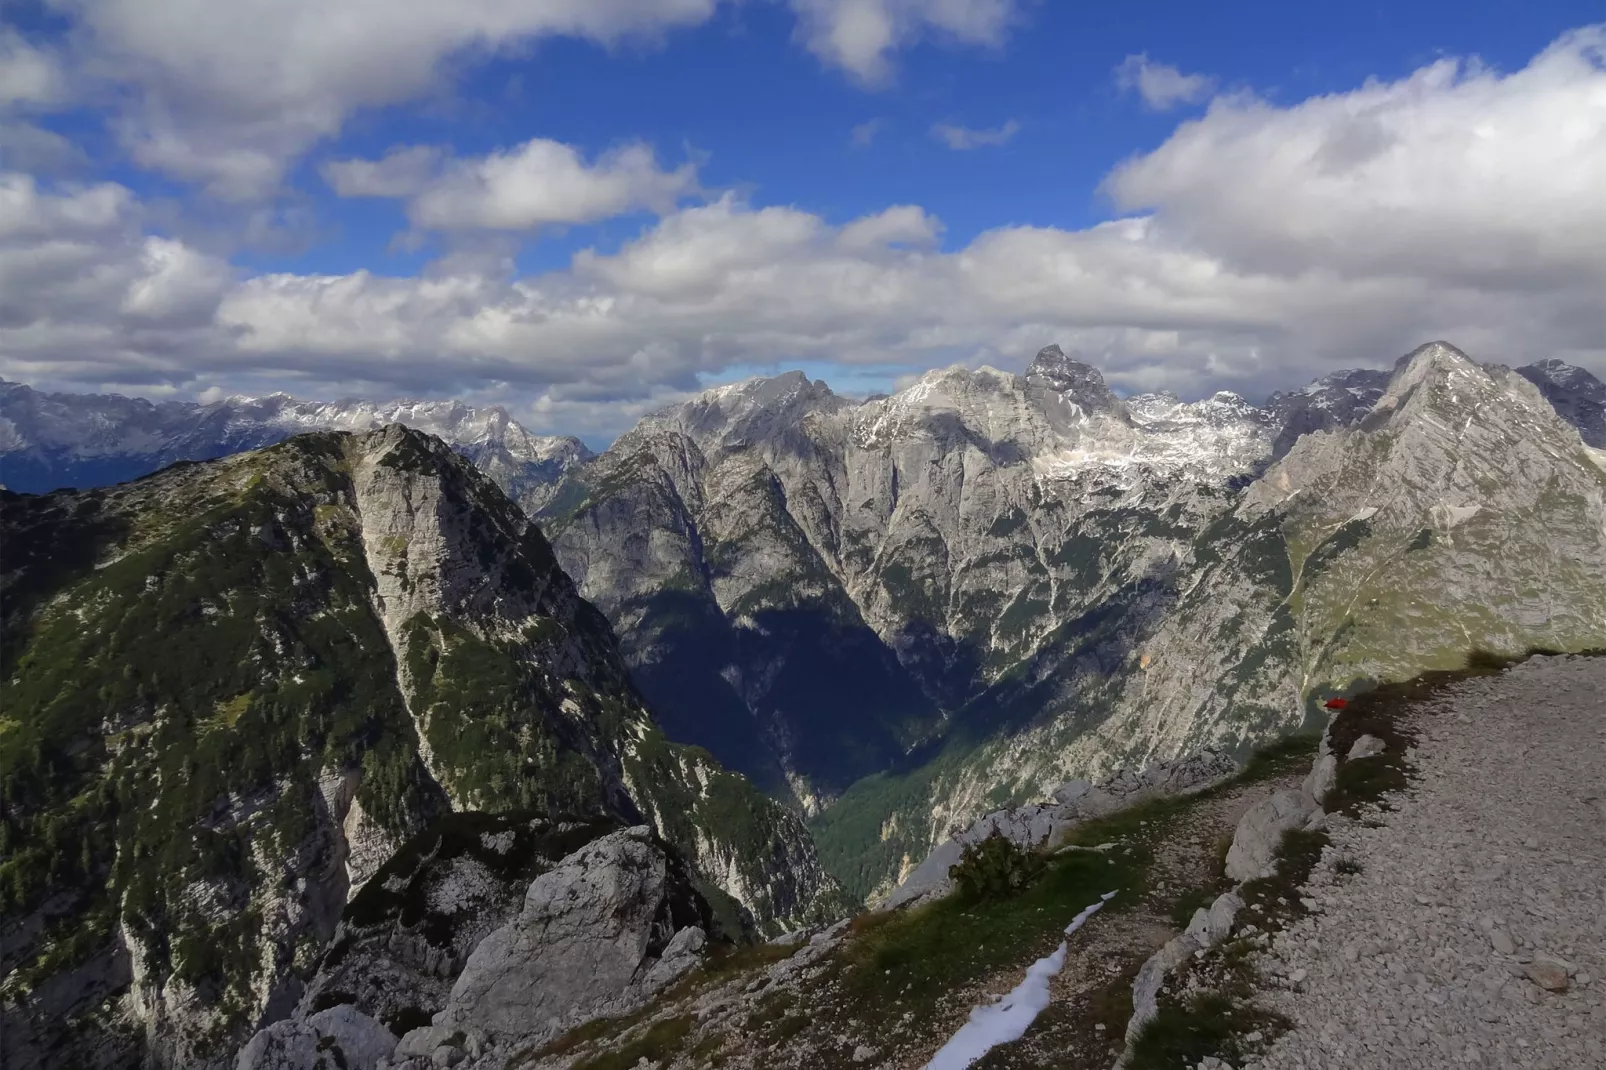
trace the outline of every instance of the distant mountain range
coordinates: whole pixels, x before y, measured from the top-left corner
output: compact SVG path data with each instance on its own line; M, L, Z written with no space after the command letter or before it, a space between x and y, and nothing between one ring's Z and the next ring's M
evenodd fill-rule
M1342 371L1257 406L1228 393L1188 404L1163 393L1118 399L1096 369L1049 346L1022 376L990 369L934 371L894 396L854 402L797 373L720 388L649 418L530 505L583 594L611 617L637 681L672 736L699 743L812 815L825 862L859 894L899 878L951 827L1075 777L1214 745L1237 749L1319 718L1317 694L1367 678L1394 678L1461 661L1470 647L1597 646L1606 640L1606 459L1596 447L1599 380L1555 362L1511 372L1435 342L1400 360L1392 371Z
M179 461L203 461L273 444L298 433L321 430L366 431L396 423L440 437L512 493L550 484L575 464L590 459L594 454L576 437L531 435L501 407L475 408L456 401L370 401L306 402L281 393L259 398L239 396L207 404L170 401L156 402L113 395L47 393L0 379L0 484L19 492L39 493L63 487L93 487L131 480Z

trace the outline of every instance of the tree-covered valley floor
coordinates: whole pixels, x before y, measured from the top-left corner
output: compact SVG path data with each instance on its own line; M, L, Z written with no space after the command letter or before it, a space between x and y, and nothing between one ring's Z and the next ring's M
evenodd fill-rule
M1144 960L1185 926L1193 911L1229 887L1222 864L1237 821L1255 803L1305 778L1317 739L1300 735L1258 754L1237 778L1196 796L1160 799L1076 827L1064 842L1046 847L1036 877L1015 893L987 899L961 894L899 911L863 914L805 942L744 948L716 961L648 1009L629 1018L591 1023L541 1048L517 1053L506 1066L539 1070L633 1070L644 1057L653 1067L746 1070L879 1068L905 1070L922 1067L967 1019L972 1009L1016 987L1032 963L1056 949L1071 918L1110 891L1117 895L1070 939L1064 967L1052 982L1049 1004L1020 1040L999 1046L973 1065L980 1070L1107 1068L1115 1059L1131 1009L1131 980Z

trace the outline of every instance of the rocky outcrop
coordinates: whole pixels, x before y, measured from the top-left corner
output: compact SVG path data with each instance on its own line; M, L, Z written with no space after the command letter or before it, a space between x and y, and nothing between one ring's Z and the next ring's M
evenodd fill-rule
M1238 765L1230 756L1208 751L1176 761L1155 763L1139 773L1121 769L1095 786L1084 780L1066 782L1053 790L1051 801L993 812L938 845L891 893L880 906L889 910L921 900L944 896L953 889L949 870L959 861L966 847L998 835L1025 849L1037 849L1055 844L1070 830L1085 821L1158 797L1192 794L1207 789L1238 773Z
M1285 833L1304 826L1318 809L1316 801L1302 790L1280 791L1255 806L1246 814L1237 827L1226 858L1225 871L1228 878L1240 882L1266 876L1271 872Z
M597 1016L628 1013L697 965L712 921L708 909L692 888L685 872L655 842L649 828L639 827L610 834L577 851L531 883L519 914L479 942L452 987L449 1001L433 1025L407 1034L397 1052L400 1057L428 1057L452 1036L472 1037L483 1047L541 1043L566 1028Z
M291 1019L276 1023L256 1034L242 1049L235 1064L237 1070L307 1070L332 1065L347 1070L372 1070L395 1049L397 1038L380 1024L350 1006L337 1006L302 1019Z
M1167 975L1199 953L1219 945L1230 935L1237 914L1245 906L1244 901L1236 892L1230 891L1217 897L1208 908L1199 908L1183 933L1169 941L1140 967L1133 984L1133 1013L1129 1020L1124 1037L1128 1050L1143 1028L1158 1012L1158 995ZM1127 1057L1124 1053L1117 1066L1126 1066Z

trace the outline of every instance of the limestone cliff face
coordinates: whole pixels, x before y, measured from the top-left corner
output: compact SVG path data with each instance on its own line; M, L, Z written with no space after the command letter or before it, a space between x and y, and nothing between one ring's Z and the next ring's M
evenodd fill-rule
M289 1013L347 904L397 848L445 813L465 810L652 823L688 857L710 898L747 905L749 923L774 932L829 910L836 895L799 820L705 757L664 740L633 688L604 616L580 598L538 531L492 482L437 439L396 427L358 435L317 434L225 460L180 467L105 491L0 498L5 555L0 789L4 790L4 1042L7 1067L46 1066L66 1052L92 1066L148 1057L165 1066L220 1066L256 1027Z
M1238 746L1312 717L1311 692L1361 677L1406 674L1464 656L1470 646L1587 645L1606 638L1599 611L1601 470L1580 436L1579 405L1559 414L1518 372L1480 366L1438 343L1403 359L1393 372L1341 372L1259 407L1227 393L1189 404L1163 394L1117 399L1095 370L1050 346L1022 377L985 369L933 372L899 395L852 403L797 374L725 387L648 419L595 461L572 470L539 515L566 570L615 624L635 677L673 730L814 812L831 864L862 892L916 863L948 828L1072 778L1213 746ZM1581 399L1586 379L1554 373Z

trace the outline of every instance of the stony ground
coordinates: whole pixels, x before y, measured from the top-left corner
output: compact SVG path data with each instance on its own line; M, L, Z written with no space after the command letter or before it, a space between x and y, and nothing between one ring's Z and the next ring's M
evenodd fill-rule
M1034 958L1051 951L1060 938L1057 928L1090 900L1076 899L1044 931L1042 939L1005 964L942 992L933 1003L910 1004L901 999L896 970L887 971L885 990L869 1003L846 978L859 930L836 927L795 951L779 949L711 984L691 984L683 994L662 1001L625 1030L598 1029L596 1041L580 1038L508 1061L522 1070L628 1070L645 1058L648 1066L678 1070L913 1070L922 1066L968 1017L971 1008L1015 987ZM1299 783L1309 766L1309 749L1282 757L1258 774L1211 790L1147 820L1136 814L1113 842L1112 852L1128 851L1139 839L1153 862L1142 869L1137 901L1099 913L1071 939L1065 967L1052 984L1052 1002L1021 1041L999 1047L974 1065L974 1070L1105 1070L1115 1061L1130 1009L1130 980L1143 960L1175 934L1179 900L1190 914L1194 899L1207 900L1228 885L1220 871L1226 843L1243 812L1277 790Z
M1253 1064L1261 1070L1449 1067L1606 1068L1606 658L1537 657L1497 675L1464 680L1406 714L1418 742L1409 756L1419 775L1408 794L1391 801L1399 808L1332 826L1332 844L1303 891L1315 910L1279 936L1259 968L1277 983L1260 999L1297 1023Z

